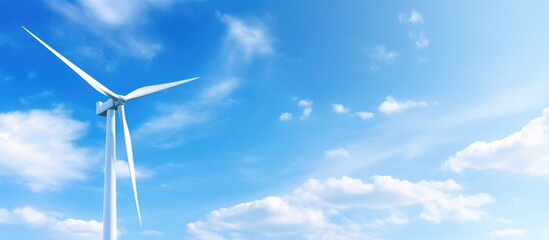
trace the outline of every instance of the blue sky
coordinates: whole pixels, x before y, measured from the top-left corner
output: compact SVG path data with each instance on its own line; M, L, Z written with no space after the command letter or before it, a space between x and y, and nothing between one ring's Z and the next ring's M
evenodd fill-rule
M160 0L124 1L30 1L0 2L0 218L0 237L8 239L101 239L105 118L95 115L95 102L106 100L22 29L23 25L117 94L125 94L142 86L200 76L198 81L127 103L126 112L133 141L143 225L139 226L122 145L118 145L118 216L120 239L497 239L548 239L549 233L546 186L549 181L549 78L548 3L543 1L348 1L337 3L326 1L193 1Z

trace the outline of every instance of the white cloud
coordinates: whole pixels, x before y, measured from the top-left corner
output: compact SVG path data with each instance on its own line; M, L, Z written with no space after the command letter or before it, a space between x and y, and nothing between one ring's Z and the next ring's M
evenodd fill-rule
M69 219L58 221L50 228L57 234L63 236L63 239L78 240L97 240L102 238L103 228L103 223L93 220L88 221L79 219L75 219L69 218Z
M496 230L491 232L486 235L491 238L508 238L525 237L526 235L525 231L521 229L517 229L509 228L511 229L506 229Z
M302 113L300 117L298 117L302 120L308 119L311 115L313 110L312 108L313 104L313 101L306 99L302 99L298 101L298 107L302 108ZM285 112L280 115L279 116L279 120L282 121L288 121L292 119L293 118L293 114L289 112Z
M47 216L43 213L36 210L30 207L26 207L22 208L18 208L13 210L13 215L18 217L19 218L25 223L26 223L34 225L41 225L48 224L48 223L53 220Z
M542 115L526 124L521 130L501 139L490 142L478 141L471 144L451 157L444 163L443 167L455 172L461 172L466 169L488 170L495 170L524 173L538 175L549 175L549 108L545 108Z
M61 220L54 216L60 214L50 214L37 210L32 207L27 206L20 208L16 208L11 211L9 210L0 208L0 223L21 224L28 225L34 227L41 227L49 230L54 235L62 237L61 239L76 240L94 240L101 239L102 235L102 223L94 220L88 221L77 219L72 219L72 218Z
M217 14L221 21L227 25L228 31L226 38L225 50L229 53L229 59L237 58L239 55L243 55L243 60L249 60L258 55L268 55L273 53L272 41L265 27L261 23L253 24L233 16L226 14L222 14L218 12Z
M374 114L370 112L360 111L361 112L357 112L356 115L360 118L364 120L366 120L370 119L374 117Z
M407 101L399 101L393 97L391 96L387 96L384 102L382 102L378 108L379 111L386 114L391 114L401 112L407 109L415 107L425 107L428 105L425 101L417 102L409 100Z
M127 161L123 160L117 160L116 163L116 177L122 179L129 179L130 177L129 167ZM135 166L135 172L136 178L141 179L150 177L154 175L154 171L147 169L143 167Z
M288 112L286 112L282 113L279 117L279 120L282 121L287 121L291 120L293 116L292 113Z
M267 235L283 235L301 231L309 228L313 229L322 227L326 225L325 218L322 211L294 206L285 200L279 197L268 197L263 199L239 204L229 208L223 208L213 211L207 216L205 221L200 221L187 224L187 228L193 233L200 230L209 229L220 229L227 228L234 232L248 231L260 233L270 233ZM214 232L211 236L215 236Z
M312 109L313 103L311 100L303 99L298 102L298 106L302 108L303 110L302 114L299 118L303 120L309 118L312 112Z
M54 219L48 216L44 213L37 210L31 207L25 206L27 207L16 208L11 211L6 209L0 209L0 223L18 223L27 224L35 226L46 225L50 223L54 222Z
M342 148L335 148L337 149L333 149L325 151L325 154L330 157L350 157L350 154L346 149Z
M481 193L476 195L465 196L458 192L462 187L452 180L444 181L422 181L414 183L404 180L395 179L389 176L375 176L372 183L365 183L360 180L347 177L338 178L331 178L323 182L314 179L310 179L300 187L288 194L280 197L272 196L212 211L204 219L187 224L187 231L198 239L234 239L233 236L239 236L243 238L262 239L284 236L289 238L318 239L365 239L367 228L375 227L379 228L389 224L405 224L410 221L407 217L394 211L399 208L410 210L406 207L416 205L422 208L419 217L424 220L432 222L439 222L445 219L452 219L460 221L477 221L487 214L477 208L493 200L488 194ZM369 216L367 211L373 209L390 211L391 215L384 219L376 219L370 224L364 223L364 216ZM363 212L358 218L356 214L346 214L350 212Z
M384 45L375 45L371 50L371 52L370 57L377 61L382 62L387 64L391 64L394 63L398 55L396 52L388 51Z
M374 176L374 182L370 184L364 183L360 180L347 177L342 177L341 179L331 178L324 183L314 179L309 180L303 187L295 191L296 195L307 201L311 199L317 199L338 209L365 208L391 209L393 208L412 205L421 205L423 209L419 216L422 219L433 222L439 222L446 218L455 219L461 221L477 221L487 214L477 208L493 200L491 196L483 193L471 196L456 195L455 192L462 188L452 180L443 182L437 181L422 181L415 183L404 180L400 180L387 176Z
M350 110L350 109L345 107L344 105L340 104L332 104L332 110L336 113L340 113L340 114L349 112Z
M52 110L32 110L24 112L18 111L0 114L0 156L0 169L24 182L32 191L58 190L66 181L81 180L85 178L84 171L92 161L89 149L76 146L75 142L83 136L88 128L88 124L71 118L67 112L58 107Z

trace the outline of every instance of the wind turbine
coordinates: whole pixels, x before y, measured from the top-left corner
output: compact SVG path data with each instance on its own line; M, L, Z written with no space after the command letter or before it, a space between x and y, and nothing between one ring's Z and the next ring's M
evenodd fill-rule
M96 103L96 114L102 116L106 116L106 135L105 158L104 198L103 215L103 240L117 240L117 226L116 181L115 166L116 156L115 111L119 111L122 127L123 137L131 180L139 222L141 226L141 216L136 185L132 146L130 134L126 120L124 106L126 102L157 92L164 90L198 79L198 77L167 83L142 87L135 90L126 95L119 95L113 92L82 70L51 47L23 26L21 27L80 76L92 87L100 93L108 97L108 101Z

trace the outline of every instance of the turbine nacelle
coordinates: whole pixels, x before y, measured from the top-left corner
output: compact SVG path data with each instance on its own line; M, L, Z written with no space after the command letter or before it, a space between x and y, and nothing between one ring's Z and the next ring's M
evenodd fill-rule
M98 101L96 104L96 114L100 116L106 116L107 114L107 110L112 109L118 110L118 106L123 105L125 104L127 100L121 95L119 95L117 99L115 99L111 98L104 102Z

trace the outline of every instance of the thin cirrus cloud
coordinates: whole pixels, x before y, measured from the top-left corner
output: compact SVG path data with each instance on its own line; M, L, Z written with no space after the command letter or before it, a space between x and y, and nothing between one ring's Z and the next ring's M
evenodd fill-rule
M271 55L274 51L272 44L272 38L266 28L261 22L257 21L254 23L230 15L217 12L218 17L227 27L227 34L225 38L225 42L224 49L230 62L237 60L242 60L247 61L257 56L264 55Z
M77 146L76 141L83 137L88 128L88 123L72 119L67 112L59 106L52 110L35 110L0 113L0 156L0 171L5 172L22 182L33 191L58 190L68 181L82 180L86 177L84 173L91 161L90 157L91 149Z
M520 229L513 228L509 228L507 229L503 229L495 230L491 232L490 232L486 235L491 238L509 238L526 237L526 234L524 230Z
M386 49L385 45L376 45L370 49L370 57L376 61L381 63L390 64L394 63L398 55L396 52Z
M325 151L325 154L329 157L342 157L346 158L351 156L349 152L344 148L337 148L333 149Z
M215 118L212 108L228 105L233 102L229 95L240 85L240 79L229 75L216 83L206 88L198 95L198 99L189 103L179 104L174 104L163 109L164 112L148 120L139 127L136 132L136 136L142 136L159 135L156 133L177 132L189 126L209 121ZM231 15L217 12L217 17L227 26L227 30L221 56L222 60L231 66L242 67L240 63L249 61L259 56L269 55L274 52L271 42L271 38L268 32L262 23L257 22L254 24ZM169 148L182 144L186 140L176 139L161 139L157 145ZM222 75L228 75L225 73L219 73Z
M420 48L424 48L428 46L429 46L429 40L424 36L423 32L421 32L418 34L410 33L410 36L414 39L416 46L416 47Z
M451 157L443 164L443 168L458 173L468 169L481 170L493 170L538 175L549 175L549 108L545 108L542 115L526 124L522 129L504 138L490 142L478 141L471 144Z
M129 167L127 161L123 160L117 160L116 163L116 169L115 167L116 173L116 177L120 179L128 179L130 178L130 174ZM141 179L152 177L155 173L155 172L146 168L139 166L135 166L135 174L136 178Z
M127 56L149 60L151 59L162 50L162 44L158 42L148 39L147 35L142 32L147 24L146 17L149 12L155 10L165 10L177 2L172 0L158 1L153 0L137 1L126 0L120 1L108 1L104 0L94 1L79 0L79 1L63 1L48 1L47 4L54 10L71 22L77 24L104 41L100 42L110 48L112 48ZM93 48L95 53L94 56L102 56L104 52L95 45ZM90 49L85 47L81 49Z
M423 101L418 102L410 100L402 101L400 101L391 96L387 96L384 102L381 103L378 108L379 111L386 114L392 114L402 112L408 109L418 107L426 107L428 106L427 102Z
M19 224L32 226L34 228L43 228L50 233L47 235L59 237L59 239L78 240L94 240L101 239L102 235L103 223L93 220L87 221L85 220L69 218L65 219L59 219L54 215L59 215L56 213L46 213L29 206L25 206L11 210L0 208L0 224Z
M357 116L363 120L367 120L372 118L374 117L374 113L370 112L362 111L360 111L356 113Z
M447 219L462 221L478 221L489 214L478 208L494 200L490 195L483 193L472 195L465 195L461 193L462 187L453 180L441 181L426 181L412 182L396 179L390 176L375 176L372 183L366 183L359 179L347 177L337 178L331 178L323 182L315 179L310 179L300 187L283 196L272 196L248 202L237 204L231 207L217 209L209 213L203 220L187 223L187 229L190 234L199 239L231 239L235 236L258 239L273 238L283 236L287 237L311 239L365 239L367 231L393 224L401 225L409 223L409 218L395 210L404 209L408 206L419 206L421 209L419 213L411 211L413 215L418 214L420 219L430 222L440 222ZM375 209L388 211L388 218L365 220L362 216L368 216L367 211ZM360 217L346 213L359 211L366 212Z
M189 102L178 104L163 104L157 115L147 120L138 127L135 132L136 138L141 139L146 137L150 140L157 143L155 145L165 148L171 148L184 143L182 139L167 139L162 136L169 132L168 136L177 133L190 126L210 121L215 119L215 115L214 110L218 108L230 105L233 101L230 97L233 92L239 87L240 80L236 78L225 78L207 87L197 94L198 98Z

